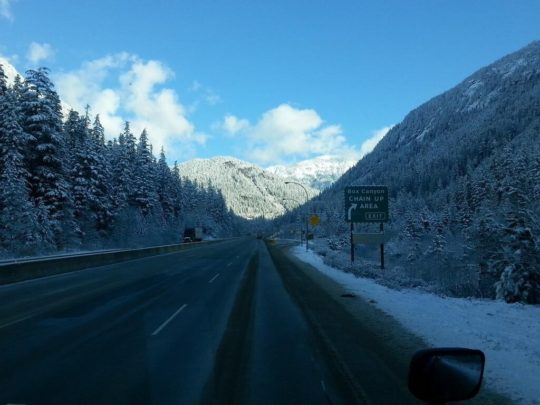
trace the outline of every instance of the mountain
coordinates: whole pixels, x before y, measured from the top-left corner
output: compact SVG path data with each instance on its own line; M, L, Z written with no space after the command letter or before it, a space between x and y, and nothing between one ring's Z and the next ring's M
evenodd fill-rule
M399 268L399 277L421 280L456 295L473 295L497 297L509 301L540 302L540 119L540 41L536 42L481 69L450 90L432 99L409 113L401 123L392 128L374 149L320 196L325 206L327 219L321 228L321 235L341 239L339 245L346 249L348 224L343 221L343 188L349 185L388 185L391 196L390 207L391 221L385 227L394 236L388 244L389 261Z
M293 184L287 185L283 179L247 162L231 157L216 157L209 159L195 159L181 164L179 168L181 177L196 182L200 185L211 185L221 191L228 207L236 214L245 218L274 218L306 201L306 195L302 188ZM318 191L308 186L307 191L310 198L317 195Z
M7 79L7 84L11 86L16 76L19 74L15 67L6 59L4 57L0 56L0 63L2 66Z
M452 89L434 98L411 112L382 139L373 152L365 157L339 181L338 188L346 183L365 184L384 182L392 187L395 194L400 188L419 195L428 195L448 186L457 177L461 177L505 147L520 146L518 141L531 135L533 143L537 143L538 125L540 118L540 41L536 41L527 47L496 62L478 71Z
M265 170L276 176L299 182L319 190L323 190L327 188L334 182L348 169L357 162L349 160L344 160L337 156L324 155L312 159L306 160L290 165L278 165L269 167Z

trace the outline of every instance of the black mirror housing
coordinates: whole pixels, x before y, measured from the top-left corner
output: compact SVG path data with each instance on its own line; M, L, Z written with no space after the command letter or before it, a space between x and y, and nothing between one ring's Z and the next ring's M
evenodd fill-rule
M436 404L445 402L466 400L475 396L480 391L485 365L485 354L480 350L461 348L435 348L417 351L410 362L408 385L410 390L418 399Z

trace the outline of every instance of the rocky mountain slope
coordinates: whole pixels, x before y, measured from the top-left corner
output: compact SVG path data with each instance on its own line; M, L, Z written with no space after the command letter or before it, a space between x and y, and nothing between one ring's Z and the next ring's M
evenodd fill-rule
M388 244L389 262L401 269L398 276L431 283L454 294L500 297L508 301L540 302L540 185L540 41L536 42L478 71L453 88L427 102L411 112L384 137L371 154L366 156L320 196L326 217L320 233L332 239L340 238L346 250L348 225L343 221L343 188L349 185L388 185L391 195L391 221L386 228L394 236Z
M298 186L293 184L289 185L285 184L285 180L247 162L231 157L217 157L210 159L196 159L180 164L180 176L203 185L212 185L221 191L228 207L236 214L245 218L263 218L270 219L282 214L304 202L306 198L305 192ZM308 185L307 190L310 198L319 193Z

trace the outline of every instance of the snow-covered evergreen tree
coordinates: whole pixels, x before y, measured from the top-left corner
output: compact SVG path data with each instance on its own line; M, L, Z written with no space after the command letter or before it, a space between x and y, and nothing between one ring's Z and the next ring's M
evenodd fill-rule
M175 180L166 160L164 149L162 148L160 152L157 169L156 181L158 198L160 205L164 223L168 223L175 219L175 206L174 202L175 196Z
M31 255L50 247L51 241L45 216L45 212L40 206L35 207L30 198L30 189L28 185L29 174L25 168L23 154L28 147L29 138L24 134L18 122L15 93L7 88L5 74L0 64L0 190L3 190L0 194L0 251L4 251L6 256L17 255Z
M128 121L118 138L105 142L105 132L98 115L91 126L88 106L83 116L72 110L63 123L59 99L49 78L47 69L29 70L24 81L18 76L10 89L7 85L4 73L0 66L0 186L3 192L0 196L0 254L6 256L78 248L93 248L105 246L125 247L178 242L181 238L183 228L187 223L202 225L213 235L224 235L233 231L233 214L227 209L221 191L202 183L182 181L178 164L170 170L163 149L157 161L153 154L147 132L143 131L138 141L132 134Z
M111 168L110 163L107 159L108 155L105 143L105 136L104 129L100 121L99 115L96 115L90 132L89 143L89 149L92 163L91 168L92 188L94 196L94 203L91 207L95 216L95 228L101 237L107 237L112 229L113 223L113 204L111 178Z
M497 298L503 299L508 302L514 302L518 301L535 303L540 299L540 256L533 230L537 225L536 214L528 209L530 205L528 196L518 187L507 184L504 188L503 212L505 213L505 221L502 233L502 252L501 259L498 264L500 269L500 279L496 284Z
M111 202L109 180L109 171L105 156L105 151L103 128L99 121L99 117L96 117L93 128L89 128L89 120L87 116L81 117L77 112L71 111L64 126L66 134L69 140L71 168L70 173L71 193L74 204L74 215L79 224L83 241L99 245L99 238L107 235L112 225Z
M62 117L59 99L49 78L47 69L41 68L37 70L28 70L20 98L23 130L30 138L32 152L29 157L28 168L30 175L31 193L36 205L44 207L48 214L48 223L52 228L56 246L60 249L64 249L72 241L77 230L72 214L72 203L64 165L66 158L66 143L62 128Z
M135 163L133 175L133 188L130 198L131 204L138 208L144 216L148 215L156 206L158 198L155 188L155 183L156 179L151 148L148 142L147 130L143 130L140 136L136 151Z

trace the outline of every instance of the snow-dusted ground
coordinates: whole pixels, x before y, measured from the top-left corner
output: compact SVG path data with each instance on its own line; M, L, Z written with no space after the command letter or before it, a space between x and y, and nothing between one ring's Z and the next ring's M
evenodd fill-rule
M412 289L395 290L383 286L370 279L360 278L324 264L321 258L311 251L306 252L303 247L295 246L292 251L299 259L310 264L342 285L348 290L366 299L374 300L377 307L395 318L413 333L421 337L435 347L451 346L465 347L481 349L486 355L486 368L485 381L488 387L494 391L508 395L518 404L540 404L540 306L533 306L518 304L508 304L498 301L442 297Z

